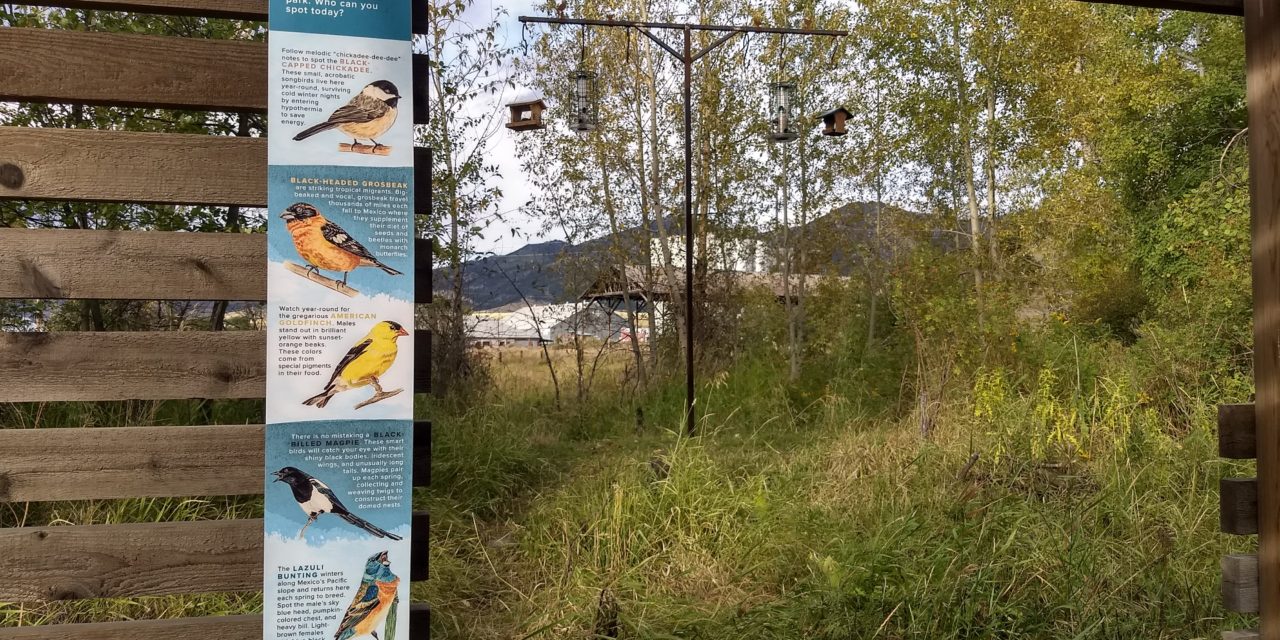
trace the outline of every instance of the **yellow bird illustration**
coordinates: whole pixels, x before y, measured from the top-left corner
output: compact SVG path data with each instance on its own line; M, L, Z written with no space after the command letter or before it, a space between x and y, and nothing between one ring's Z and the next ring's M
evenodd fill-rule
M375 396L357 405L356 409L398 394L403 390L384 391L379 378L386 373L395 361L398 352L397 339L409 335L402 325L393 321L381 321L375 325L359 343L352 347L338 364L326 386L322 392L304 401L305 405L324 408L336 393L371 385L375 388Z

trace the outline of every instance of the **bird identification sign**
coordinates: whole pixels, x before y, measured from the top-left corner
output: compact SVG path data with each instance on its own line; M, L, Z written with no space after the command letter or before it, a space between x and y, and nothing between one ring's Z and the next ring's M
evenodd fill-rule
M270 37L267 420L264 549L264 637L268 640L409 640L408 622L412 467L413 183L411 0L270 0Z

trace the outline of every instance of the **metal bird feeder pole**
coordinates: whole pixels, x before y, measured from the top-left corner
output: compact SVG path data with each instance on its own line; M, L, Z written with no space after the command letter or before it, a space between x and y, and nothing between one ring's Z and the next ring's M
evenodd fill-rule
M848 31L694 24L616 20L557 18L533 16L520 16L519 21L523 24L544 24L635 29L683 63L684 155L684 197L685 246L684 285L685 303L686 431L690 436L696 433L694 358L694 329L695 323L693 298L694 260L692 179L692 65L737 35L751 33L785 35L839 37L848 35ZM683 35L683 47L680 51L652 32L659 29L680 31ZM693 51L693 34L697 31L723 34L700 51Z

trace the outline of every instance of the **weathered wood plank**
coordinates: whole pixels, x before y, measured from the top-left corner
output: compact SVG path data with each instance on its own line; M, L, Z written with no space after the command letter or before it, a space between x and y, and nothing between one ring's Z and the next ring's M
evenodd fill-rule
M191 332L122 332L0 333L0 371L5 371L5 383L0 386L0 402L75 401L206 398L214 399L263 397L265 388L265 335L261 332L253 331Z
M419 304L430 304L433 299L433 275L434 243L431 239L415 238L414 243L415 267L414 271L415 279L415 302Z
M1235 404L1233 405L1219 405L1218 413L1219 456L1230 459L1251 459L1256 457L1256 436L1253 404Z
M268 0L31 0L25 4L74 9L125 11L144 13L262 21L266 21L268 14Z
M264 21L268 21L268 0L30 0L24 4L78 9L128 11L134 12ZM427 6L425 0L416 0L413 4L413 33L427 33Z
M155 497L182 497L262 494L264 485L264 425L233 425L227 426L15 429L0 429L0 503ZM419 487L430 486L431 423L414 424L413 485Z
M0 246L7 248L0 258L0 298L61 299L186 300L219 300L258 301L266 299L266 235L260 234L147 232L52 229L0 229Z
M1240 16L1244 13L1244 0L1083 0L1087 2L1105 4L1115 4L1135 7L1191 11Z
M412 517L413 547L410 562L410 574L413 581L423 581L429 579L429 554L428 550L429 540L429 528L430 518L426 512L415 512Z
M431 331L423 330L418 332L414 342L414 368L413 389L414 393L430 393L432 379L431 372L431 358L432 336Z
M1277 160L1277 151L1280 147L1280 15L1274 0L1244 0L1250 172L1254 349L1255 409L1259 514L1260 633L1263 640L1280 640L1280 164Z
M0 602L39 602L99 598L222 592L256 591L262 588L263 520L256 519L17 528L0 529L0 591ZM427 514L419 512L413 514L413 523L422 529L413 536L410 579L417 582L426 578L429 563Z
M150 203L265 206L267 185L266 142L264 138L15 127L0 127L0 199L66 200Z
M1222 640L1258 640L1260 636L1257 630L1234 630L1232 631L1224 631L1222 634Z
M262 615L244 615L240 616L213 616L209 617L80 624L49 625L0 628L0 640L208 640L212 638L240 639L263 637ZM427 640L430 621L430 607L423 603L412 603L409 614L412 640Z
M25 28L0 27L0 67L8 71L6 81L0 85L0 100L223 111L265 112L268 106L267 47L263 42L185 38L146 35ZM428 122L428 62L426 56L413 56L414 122L422 125Z
M0 199L63 200L71 201L266 206L267 148L265 138L18 127L0 127ZM430 188L430 172L419 169L415 177L415 191ZM415 214L429 214L430 198L415 197ZM430 153L427 149L415 148L415 165L426 167Z
M414 429L412 481L414 487L430 487L432 462L432 423L428 421L414 422Z
M19 299L219 300L261 301L266 299L266 235L260 234L154 232L54 229L0 229L0 245L7 249L0 257L0 298ZM418 238L415 242L415 293L418 303L431 303L432 241Z
M263 638L262 616L258 615L238 616L216 616L193 618L78 624L61 624L0 628L0 640L209 640L213 638Z
M1256 478L1223 478L1220 482L1220 524L1222 532L1237 535L1250 535L1258 533L1258 484Z
M1226 610L1241 613L1257 613L1259 604L1258 597L1259 584L1258 573L1258 557L1253 554L1232 554L1224 557L1221 562L1222 573L1221 592Z
M62 102L100 105L236 111L265 109L267 98L267 49L263 43L253 42L27 28L0 28L0 67L6 70L5 82L0 84L0 100L31 102Z
M135 524L14 528L0 530L0 583L0 600L13 602L46 601L195 593L252 591L262 588L262 521L257 519Z

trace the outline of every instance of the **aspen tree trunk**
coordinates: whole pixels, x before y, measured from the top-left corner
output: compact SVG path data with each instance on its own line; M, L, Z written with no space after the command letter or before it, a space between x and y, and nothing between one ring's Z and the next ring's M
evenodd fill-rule
M637 333L637 324L630 294L630 280L627 267L624 248L620 246L621 238L615 205L612 195L609 167L601 151L600 156L603 183L604 207L609 223L615 261L620 261L623 281L622 292L629 334L629 341L635 362L637 377L640 386L646 386L646 371Z
M662 262L662 269L669 292L668 301L672 317L676 320L676 326L681 353L687 353L686 346L685 318L683 312L683 289L676 281L669 235L666 225L667 219L665 208L662 204L658 120L658 93L656 83L656 56L666 55L650 46L647 58L646 86L649 111L649 136L651 180L651 203L656 216ZM642 20L648 20L648 9L646 5L642 14ZM692 233L693 229L686 229L685 233Z
M996 241L996 226L998 210L997 203L996 158L997 153L995 136L996 116L996 102L994 90L994 82L988 91L987 104L987 141L986 176L988 185L987 244L991 267L994 271L999 262L998 247Z

